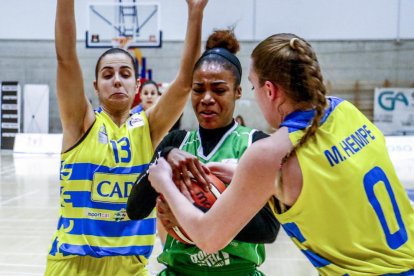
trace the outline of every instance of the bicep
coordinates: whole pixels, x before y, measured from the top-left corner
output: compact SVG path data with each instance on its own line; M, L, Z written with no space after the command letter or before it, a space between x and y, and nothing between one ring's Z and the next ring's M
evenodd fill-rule
M92 125L95 119L95 115L92 106L84 93L83 86L83 81L80 68L75 64L58 64L57 87L57 96L61 121L63 130L63 151L65 151L76 143Z

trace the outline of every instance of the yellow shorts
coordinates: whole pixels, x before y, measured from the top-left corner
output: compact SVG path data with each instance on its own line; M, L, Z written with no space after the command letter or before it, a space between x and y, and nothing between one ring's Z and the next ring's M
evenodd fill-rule
M71 258L61 259L57 260L53 258L48 258L46 267L45 276L123 276L149 276L150 274L146 267L147 260L143 257L139 256L118 256L98 258L87 256L77 256Z

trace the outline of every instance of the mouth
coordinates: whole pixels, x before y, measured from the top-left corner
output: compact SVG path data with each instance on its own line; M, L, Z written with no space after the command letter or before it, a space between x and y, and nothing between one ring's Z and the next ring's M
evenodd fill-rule
M111 97L118 98L128 97L127 96L127 94L122 92L116 92L112 94Z
M209 110L206 110L199 112L200 116L206 119L210 119L218 115L217 114L217 113L213 111Z

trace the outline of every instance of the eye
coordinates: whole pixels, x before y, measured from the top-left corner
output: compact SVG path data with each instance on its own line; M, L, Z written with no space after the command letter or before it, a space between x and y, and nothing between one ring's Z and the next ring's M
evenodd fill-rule
M251 88L252 92L255 88L253 85Z
M204 89L199 87L195 87L192 89L194 93L199 94L200 94L204 92Z
M214 92L218 94L222 94L226 92L227 90L223 88L218 88L214 89Z
M121 72L122 77L127 78L129 78L131 75L132 74L128 71L123 71L125 72Z

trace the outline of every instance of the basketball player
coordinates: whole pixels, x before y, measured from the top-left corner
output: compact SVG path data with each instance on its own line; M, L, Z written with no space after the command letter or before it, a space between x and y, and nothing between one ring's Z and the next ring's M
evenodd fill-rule
M191 97L193 108L199 124L199 129L191 131L175 131L166 136L157 149L170 163L177 172L181 169L181 165L190 160L191 164L186 164L185 176L176 176L183 181L189 181L187 170L194 172L194 176L203 181L205 174L197 175L198 171L193 169L213 161L216 167L218 162L224 162L228 164L237 164L238 160L251 143L268 136L262 132L238 125L233 118L236 100L240 98L242 93L240 84L242 70L238 58L234 55L239 49L239 44L232 31L223 30L214 32L207 40L206 50L195 65L193 77L193 86ZM225 248L212 254L207 254L198 247L184 244L176 240L168 234L163 253L158 257L159 261L168 267L159 275L263 275L257 268L265 259L264 242L274 242L280 226L273 215L269 205L264 202L264 207L245 229ZM155 204L157 195L145 178L141 178L137 185L135 185L128 200L127 211L130 218L140 219L147 216ZM165 208L157 208L160 213L159 217L166 222L166 227L174 226L169 221L175 220L162 212Z
M159 91L158 84L152 80L148 80L143 83L140 89L139 94L140 99L141 103L132 108L131 112L134 113L141 112L142 110L146 110L155 104L161 95L161 92Z
M98 59L94 87L100 102L100 108L95 112L84 94L82 74L76 51L76 38L74 8L74 0L58 0L56 18L56 47L58 63L57 84L57 94L63 130L63 145L61 159L61 205L58 226L48 256L46 275L150 275L145 265L154 245L155 235L155 219L153 214L141 221L130 221L125 210L129 192L138 175L146 170L154 149L180 115L185 105L192 83L191 73L199 53L203 10L208 0L188 0L188 22L183 55L177 77L154 107L143 112L130 115L130 107L138 88L134 68L133 58L124 50L116 48L107 51Z
M315 53L308 42L292 34L276 34L262 41L252 52L249 79L252 84L255 97L267 122L278 130L268 138L263 139L249 147L241 159L231 183L228 188L208 212L204 213L193 206L179 191L171 180L172 173L170 165L161 157L157 165L151 166L149 178L156 190L164 195L179 223L199 247L210 254L225 247L264 204L276 196L280 204L273 206L274 214L293 241L308 258L321 275L414 275L414 212L406 193L397 176L387 152L384 136L360 111L347 101L333 97L327 97L319 65Z

